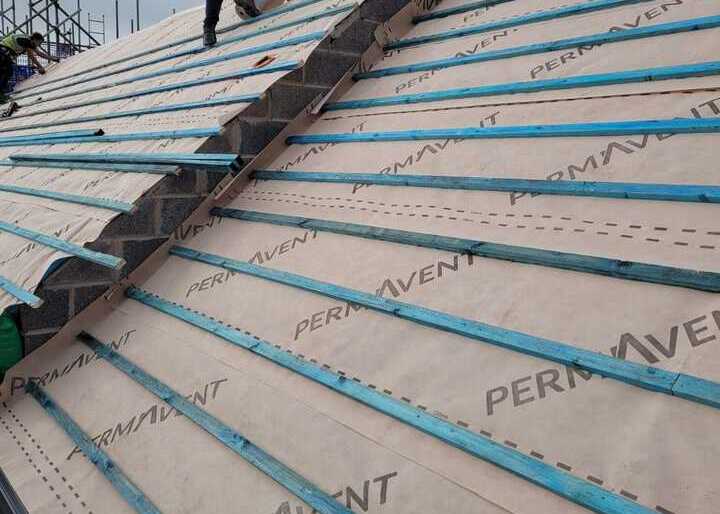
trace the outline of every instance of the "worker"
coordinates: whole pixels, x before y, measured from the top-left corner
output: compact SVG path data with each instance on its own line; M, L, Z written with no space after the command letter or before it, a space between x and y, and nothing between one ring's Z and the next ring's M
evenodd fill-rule
M217 43L216 29L219 19L220 12L223 0L206 0L206 15L204 23L204 37L203 39L205 48L213 46ZM236 11L239 17L243 19L258 17L261 13L257 7L254 0L234 0Z
M8 85L13 75L13 65L21 54L26 54L28 58L29 62L33 64L40 74L45 74L46 70L40 63L37 58L38 56L53 62L59 62L59 60L43 51L40 47L44 41L44 37L39 33L34 33L30 36L20 33L14 33L0 40L0 92L3 104L6 99L5 93L7 92Z

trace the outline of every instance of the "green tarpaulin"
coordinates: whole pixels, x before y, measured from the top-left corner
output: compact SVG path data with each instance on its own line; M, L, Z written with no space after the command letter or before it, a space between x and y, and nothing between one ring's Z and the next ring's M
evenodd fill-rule
M0 316L0 382L6 371L16 364L22 357L22 347L20 335L16 325L12 318L5 313Z

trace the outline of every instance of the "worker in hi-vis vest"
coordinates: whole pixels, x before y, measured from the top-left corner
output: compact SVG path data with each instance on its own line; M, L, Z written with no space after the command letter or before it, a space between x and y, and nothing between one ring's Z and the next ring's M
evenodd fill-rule
M213 46L217 43L216 27L219 21L220 12L223 0L206 0L206 15L204 23L204 35L203 40L205 48ZM254 0L234 0L236 11L239 17L244 19L258 17L261 13L257 7Z
M40 48L41 45L44 41L44 37L38 33L34 33L30 36L20 33L13 33L0 40L0 92L4 96L9 82L13 74L13 64L20 55L27 54L28 58L41 75L45 73L45 68L41 65L37 59L37 55L55 63L60 60L49 55Z

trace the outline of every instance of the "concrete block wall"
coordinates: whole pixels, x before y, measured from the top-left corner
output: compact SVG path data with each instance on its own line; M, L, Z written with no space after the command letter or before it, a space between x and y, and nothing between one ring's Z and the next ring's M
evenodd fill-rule
M301 68L288 75L270 88L263 100L244 112L240 120L240 156L246 160L251 160L300 113L315 100L328 94L351 68L359 62L361 56L375 41L375 33L376 29L409 3L409 0L368 0L336 29L334 34L324 40Z
M178 177L167 177L141 199L136 213L119 216L107 227L98 240L87 246L98 251L123 257L128 263L120 273L73 258L67 260L44 280L36 294L46 301L41 309L34 309L24 306L19 309L20 330L24 337L25 353L29 354L53 337L64 324L107 291L109 287L132 271L169 238L224 177L220 173L186 170ZM248 163L299 114L317 99L326 95L359 60L361 56L375 41L375 29L408 4L408 0L368 0L343 23L332 36L323 41L302 68L290 74L269 89L263 100L251 106L225 127L223 136L211 140L198 151L204 153L237 153Z
M121 215L108 225L98 240L86 246L92 249L124 258L128 263L122 271L115 271L75 258L68 259L45 278L37 294L46 301L39 310L24 306L19 309L20 330L24 338L25 354L30 353L50 339L68 321L104 293L109 287L132 271L160 246L195 209L223 178L224 174L201 171L184 171L179 177L167 177L138 201L138 209L132 215Z

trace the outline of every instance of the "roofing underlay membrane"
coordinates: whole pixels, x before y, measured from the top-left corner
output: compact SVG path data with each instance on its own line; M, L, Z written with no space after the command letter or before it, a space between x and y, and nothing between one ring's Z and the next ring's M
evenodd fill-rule
M230 1L222 12L218 47L203 52L200 35L204 10L199 8L180 13L145 31L74 57L49 70L46 75L29 80L14 96L22 108L11 118L0 121L0 215L1 221L82 246L97 239L104 228L120 213L116 210L6 191L6 186L32 189L44 193L81 196L81 201L121 202L130 207L166 175L141 168L131 172L82 169L78 167L14 166L13 157L19 155L64 154L66 158L75 154L193 154L235 116L242 112L272 85L301 64L340 21L349 15L358 3L344 0L304 0L265 14L260 20L239 23ZM69 255L6 231L0 231L0 276L22 289L32 293L53 263ZM63 144L27 144L27 136L43 134L61 137L80 130L103 130L105 138L82 137ZM0 288L0 311L19 301ZM256 67L259 60L269 54L275 59ZM3 141L16 136L22 141Z
M175 242L169 256L148 279L126 288L124 298L101 302L72 328L74 337L54 339L10 372L4 387L0 463L30 512L224 512L298 514L313 512L432 513L642 513L709 514L719 505L720 309L720 228L717 215L718 101L718 2L699 0L561 2L517 0L486 5L446 0L393 42L380 63L365 62L356 82L330 100L320 118L290 136L284 149L257 162L255 178L227 194L197 236ZM74 423L98 445L89 461L68 435ZM424 43L407 39L482 25L488 30ZM396 38L414 10L407 9L384 31Z

